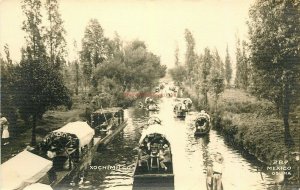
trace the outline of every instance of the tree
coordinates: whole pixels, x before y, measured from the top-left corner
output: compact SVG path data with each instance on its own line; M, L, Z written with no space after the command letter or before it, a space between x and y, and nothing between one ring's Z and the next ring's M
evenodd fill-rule
M61 18L61 14L59 12L59 5L57 1L58 0L46 0L45 5L46 10L47 14L47 19L49 24L47 28L46 29L45 38L47 54L48 54L49 62L57 71L61 71L62 67L62 66L66 61L65 62L65 57L67 53L66 48L66 41L64 35L65 37L66 32L63 26L63 22Z
M240 84L241 88L247 90L247 89L249 85L249 60L246 54L246 43L244 40L242 43L242 55L241 62L240 73L241 71L240 75L241 79Z
M175 50L175 66L179 66L180 65L179 58L179 47L177 46Z
M124 48L124 52L120 59L119 53L122 51L120 46L114 45L119 40L113 39L115 40L109 40L110 45L109 52L115 52L105 61L97 68L94 74L93 80L93 84L92 95L98 96L96 95L102 94L101 96L103 101L105 100L108 102L102 102L103 106L115 105L118 103L123 101L124 97L124 92L133 90L142 91L148 91L152 89L158 83L158 79L164 76L166 71L166 67L160 64L160 58L147 50L147 48L144 42L137 40L131 42L126 46Z
M227 84L227 86L230 86L230 82L232 77L232 70L230 56L228 50L228 44L226 50L225 65L225 77Z
M89 86L92 81L93 75L93 70L107 58L107 48L106 43L107 39L104 36L103 30L100 24L97 19L91 19L88 24L85 30L83 39L82 40L82 49L80 53L80 57L81 61L83 64L83 73L85 81L85 89L88 85Z
M17 75L15 83L16 95L16 103L23 119L28 123L32 118L32 137L31 144L36 145L36 136L35 131L37 122L48 109L61 105L66 105L69 109L72 103L69 92L63 83L62 77L53 66L47 62L46 53L43 39L41 36L41 16L40 12L41 4L40 0L24 0L22 6L23 12L26 17L22 29L27 33L26 40L26 44L25 48L22 48L22 56L20 64L17 69L18 77Z
M191 83L191 74L193 69L197 62L197 58L195 52L195 41L193 36L191 32L187 29L185 29L185 37L186 43L187 45L185 58L185 62L187 66L187 75L190 79L190 85Z
M26 18L23 22L22 29L26 32L27 36L25 36L27 47L24 49L30 51L30 53L32 57L32 59L38 59L42 60L46 62L46 56L45 45L44 45L41 33L41 24L42 20L41 9L41 1L39 0L23 0L22 3L22 10Z
M209 90L209 79L208 77L210 74L211 67L213 63L213 58L210 52L209 48L205 48L204 51L202 67L202 77L203 75L202 82L202 93L204 97L204 101L203 103L206 109L207 107L208 109L208 96L207 94Z
M288 147L294 144L294 143L290 133L289 122L289 114L293 105L297 104L297 96L299 93L299 78L300 48L299 49L300 40L299 36L300 30L299 20L300 16L300 2L293 0L281 0L277 1L269 0L259 0L250 9L249 33L250 41L250 52L253 69L255 74L254 79L253 92L256 96L265 98L275 103L275 105L281 108L284 127L285 142Z
M186 75L187 72L185 67L181 65L178 66L169 70L169 72L172 78L177 84L181 84L185 79Z
M10 52L9 48L7 44L5 44L4 49L6 60L0 55L0 64L1 68L0 69L1 73L0 78L1 84L0 82L1 96L0 95L1 103L1 112L8 120L10 124L10 132L16 132L13 130L17 129L17 124L16 126L17 118L17 109L15 103L15 88L14 83L16 79L16 67L12 62L11 58L10 57Z
M220 94L224 91L225 87L224 79L220 72L214 72L210 78L211 78L210 81L210 85L212 88L212 92L214 93L215 99L215 110L213 111L217 112L218 110L218 101Z
M236 48L236 70L235 85L237 88L241 88L242 84L242 77L243 63L242 52L240 46L241 46L240 41L239 37L238 39L237 37Z

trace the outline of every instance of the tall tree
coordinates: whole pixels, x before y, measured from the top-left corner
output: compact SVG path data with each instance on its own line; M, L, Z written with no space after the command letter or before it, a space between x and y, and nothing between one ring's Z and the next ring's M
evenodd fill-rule
M249 59L246 54L246 46L247 46L245 41L242 41L242 51L240 67L240 84L241 88L247 90L247 88L249 85Z
M187 29L185 29L185 38L187 47L186 49L185 62L187 66L187 70L188 78L190 79L189 83L191 84L191 74L193 70L193 69L197 62L197 58L195 52L195 41L193 36L191 32Z
M17 126L16 124L17 120L17 109L15 103L15 89L16 91L14 84L17 77L16 72L16 65L12 63L12 59L11 61L9 46L5 43L4 50L6 59L2 58L1 53L0 56L0 64L1 68L0 69L1 73L0 78L1 83L0 84L1 94L0 98L1 104L1 112L8 120L10 124L11 128L10 132L15 132L15 130Z
M17 90L16 97L17 104L20 113L23 119L28 122L32 119L32 138L31 143L32 145L36 144L36 136L35 132L37 121L48 109L60 105L67 105L70 109L71 101L69 92L63 83L62 79L57 71L53 67L52 65L47 62L46 53L43 39L41 36L41 28L40 26L42 17L40 13L41 3L39 0L23 0L22 5L23 12L25 15L25 20L22 28L26 33L26 43L25 48L22 49L22 56L20 65L18 68L18 77L16 77L15 85Z
M228 44L226 50L225 65L225 77L227 84L227 86L230 86L230 84L232 76L232 69L230 57L228 49Z
M214 111L217 112L218 108L218 100L220 95L224 90L225 85L224 82L224 70L223 63L221 59L217 50L216 48L212 56L212 60L211 69L209 77L209 84L211 88L211 90L214 95L215 99L214 101L215 109Z
M242 84L242 76L243 64L243 60L241 48L240 46L241 46L240 40L241 39L237 38L236 47L236 70L235 85L237 88L241 88Z
M22 29L26 32L26 36L25 36L27 47L23 50L29 50L26 52L30 52L32 59L39 59L46 62L46 53L45 48L42 37L41 30L42 15L41 14L41 1L39 0L23 0L22 3L22 10L26 18L23 22Z
M250 40L251 60L255 74L254 79L254 94L260 97L263 97L272 101L279 107L281 108L284 125L285 142L288 147L294 144L294 143L290 133L289 122L289 114L294 105L300 104L296 102L299 92L299 78L300 48L299 49L300 40L299 36L300 30L299 17L300 19L300 5L299 1L293 0L281 0L277 1L269 0L259 0L251 7L250 11L249 32Z
M93 77L93 70L107 58L107 52L106 39L104 36L103 30L100 24L97 19L91 19L88 24L85 30L83 39L82 40L82 49L80 53L81 62L83 63L83 73L85 81L85 88L90 85L91 81Z
M208 100L209 82L209 78L208 78L211 72L211 67L213 62L213 58L212 56L209 48L205 48L204 51L202 67L202 77L203 75L202 84L202 93L204 97L204 99L203 103L205 108L207 109L208 107Z
M63 65L66 61L65 62L65 57L67 53L66 48L66 43L65 36L66 32L63 26L63 20L61 19L61 15L59 12L59 5L57 0L46 0L45 5L47 16L48 26L46 27L45 40L46 48L49 59L49 62L57 71L61 71Z

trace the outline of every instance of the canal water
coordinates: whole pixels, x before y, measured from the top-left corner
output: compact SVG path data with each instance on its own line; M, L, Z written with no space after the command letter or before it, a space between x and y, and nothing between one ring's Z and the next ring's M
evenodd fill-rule
M219 152L224 156L224 171L222 177L223 185L225 190L269 190L278 189L273 185L275 183L269 174L260 171L258 163L254 160L241 154L239 151L227 145L224 139L216 131L212 130L208 136L198 138L194 136L194 130L192 125L196 115L196 112L189 112L185 120L181 120L174 118L173 113L174 98L162 97L159 104L161 110L157 113L148 112L137 108L131 108L125 111L125 116L128 120L128 125L120 135L105 149L96 154L93 159L91 166L95 169L88 168L78 185L72 186L67 182L61 185L59 189L88 189L103 190L101 189L122 190L132 190L134 168L136 163L138 143L145 125L149 117L154 114L161 118L163 127L168 131L173 156L173 160L175 179L175 190L206 190L206 166L209 161L210 155Z

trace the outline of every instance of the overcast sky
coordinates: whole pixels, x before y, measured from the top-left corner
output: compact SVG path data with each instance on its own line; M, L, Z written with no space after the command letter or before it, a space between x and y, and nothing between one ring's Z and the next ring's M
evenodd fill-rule
M234 63L236 35L243 39L247 37L247 27L246 23L248 16L248 11L252 0L146 0L60 0L60 10L67 34L66 38L68 45L69 59L73 59L74 55L73 46L73 41L76 40L80 51L81 44L80 44L86 25L91 18L97 18L104 30L105 36L112 37L116 31L124 42L136 39L145 41L149 50L160 56L162 63L171 68L174 64L174 52L177 44L180 52L180 60L183 64L185 49L184 31L186 27L191 31L196 41L196 53L203 52L204 47L217 48L224 61L226 46L228 44L232 60ZM21 8L21 0L0 0L0 43L1 54L4 55L3 51L3 47L6 42L9 45L12 58L15 62L20 60L20 49L25 42L24 37L24 33L21 29L22 22L24 18Z

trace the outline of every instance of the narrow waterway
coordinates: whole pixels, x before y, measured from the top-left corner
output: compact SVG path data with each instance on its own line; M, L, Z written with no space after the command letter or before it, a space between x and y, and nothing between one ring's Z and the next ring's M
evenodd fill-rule
M160 100L159 105L161 109L158 113L152 113L136 108L131 108L125 111L125 117L128 118L128 125L120 135L105 149L95 155L92 162L92 166L97 166L98 169L87 169L83 181L77 186L71 186L66 183L61 185L61 187L72 189L106 189L121 190L132 189L134 167L136 162L138 142L144 127L151 114L157 114L162 120L162 127L165 127L169 134L173 156L175 180L175 189L180 190L206 190L206 165L209 160L209 155L219 152L223 155L224 159L223 185L225 190L252 190L277 189L274 185L272 178L267 174L258 170L259 166L255 161L242 155L239 151L227 145L223 138L212 129L207 137L194 137L193 123L196 113L191 111L183 121L173 117L173 111L174 99L165 97Z

